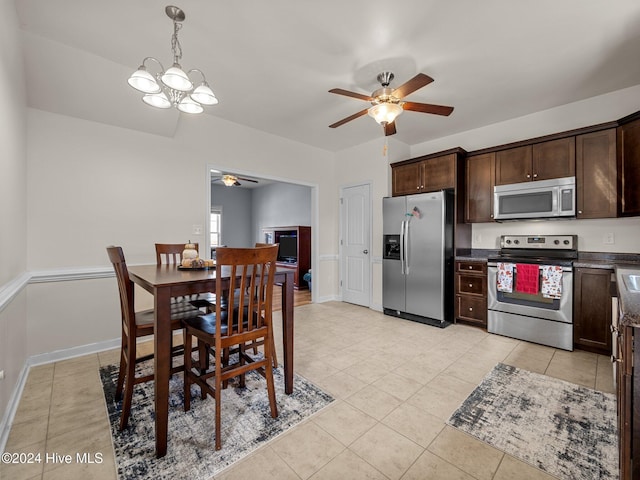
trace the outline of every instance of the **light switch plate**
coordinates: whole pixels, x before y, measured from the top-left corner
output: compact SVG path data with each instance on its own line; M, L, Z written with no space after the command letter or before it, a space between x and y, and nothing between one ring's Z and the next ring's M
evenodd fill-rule
M193 225L192 230L192 234L195 235L201 235L202 233L202 225Z
M607 232L609 233L605 233L603 239L603 243L607 245L611 245L615 244L615 240L614 233L612 232Z

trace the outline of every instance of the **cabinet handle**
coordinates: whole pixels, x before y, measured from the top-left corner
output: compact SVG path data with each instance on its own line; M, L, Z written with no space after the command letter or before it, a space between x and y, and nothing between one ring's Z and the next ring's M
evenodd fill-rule
M469 287L472 288L473 286L473 284L469 284Z
M532 175L528 174L527 173L526 178L531 178L531 176Z
M471 307L469 307L469 311L473 311L473 308Z
M492 214L489 216L492 218L495 216Z
M537 174L533 174L533 177L536 178L537 178L538 175Z
M471 271L473 268L473 266L469 265L468 267Z
M582 214L582 211L580 210L577 212L580 214Z
M611 362L614 363L622 363L623 361L623 359L621 358L617 358L615 355L611 355Z

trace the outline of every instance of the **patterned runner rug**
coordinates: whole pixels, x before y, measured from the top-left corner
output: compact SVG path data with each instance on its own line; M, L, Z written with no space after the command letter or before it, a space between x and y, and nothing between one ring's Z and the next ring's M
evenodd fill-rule
M615 395L601 392L503 364L497 364L450 418L448 424L481 440L508 454L562 479L588 480L618 480L618 448Z
M200 399L199 387L192 386L193 397L190 411L185 413L183 409L183 385L182 374L174 375L170 381L168 454L159 460L155 458L153 383L149 382L135 386L129 425L122 433L118 430L121 402L114 401L118 370L117 365L109 365L100 369L110 423L118 471L120 479L208 479L285 431L331 403L333 398L300 376L294 376L294 392L290 395L284 394L284 378L282 368L274 369L274 376L279 417L271 419L265 379L254 371L246 375L246 388L242 389L231 383L228 388L222 391L222 450L214 451L214 401L210 396L204 401ZM148 361L147 371L153 366Z

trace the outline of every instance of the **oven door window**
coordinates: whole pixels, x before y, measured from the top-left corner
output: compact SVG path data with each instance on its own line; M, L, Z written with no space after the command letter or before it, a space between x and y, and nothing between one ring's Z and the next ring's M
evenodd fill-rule
M500 215L534 213L550 213L553 209L553 192L549 190L529 193L521 193L509 195L501 195L499 198L499 211Z
M517 271L514 270L513 292L505 292L497 291L497 301L504 303L509 303L517 305L541 308L551 310L560 310L560 299L545 298L539 290L537 294L529 294L515 291L515 287L517 280ZM541 284L542 278L542 274L540 271L539 278L539 285Z

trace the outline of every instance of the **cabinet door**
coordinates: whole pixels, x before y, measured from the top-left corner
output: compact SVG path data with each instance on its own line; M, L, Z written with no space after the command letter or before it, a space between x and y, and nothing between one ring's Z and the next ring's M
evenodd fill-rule
M614 128L602 131L576 136L576 173L577 195L577 218L599 218L616 217L617 211L617 200L616 149L616 132Z
M611 303L610 286L612 270L604 269L576 268L574 272L574 346L605 355L611 355L612 342L610 329L611 325Z
M395 196L419 193L421 182L421 171L420 162L413 163L399 166L392 168L392 195Z
M620 176L618 186L621 199L620 211L622 215L640 215L640 184L640 120L636 120L618 127L618 146L617 150L618 154L618 171Z
M496 152L495 167L495 185L501 185L524 182L532 180L532 148L530 144L526 146L509 149Z
M466 158L466 180L465 203L465 222L468 223L493 221L493 188L495 184L495 152L484 154Z
M532 149L533 167L532 176L533 180L543 180L555 178L569 177L575 175L575 136L566 138L534 144Z
M455 188L455 162L456 156L452 154L441 157L433 158L420 162L421 170L421 178L423 179L422 190L426 192L432 191L436 191L449 188Z

